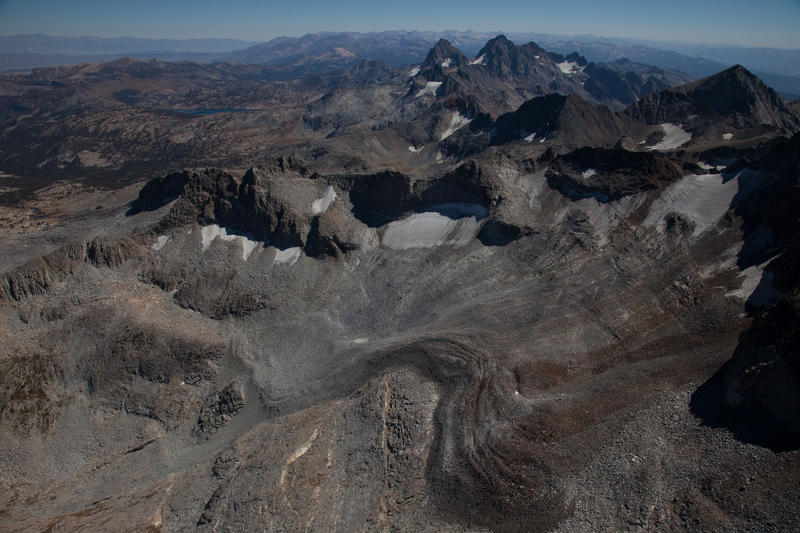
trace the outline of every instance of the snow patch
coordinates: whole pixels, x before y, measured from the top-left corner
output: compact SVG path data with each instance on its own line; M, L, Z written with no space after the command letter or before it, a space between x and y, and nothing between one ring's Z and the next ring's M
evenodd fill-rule
M362 338L364 337L360 338L356 338L351 341L355 344L363 344L367 343L369 339L367 338Z
M565 74L573 74L582 70L577 63L568 61L564 61L557 64L560 71Z
M456 131L462 127L470 123L472 120L463 115L459 112L455 112L451 117L450 124L443 134L440 140L443 140L451 135Z
M477 64L486 65L485 54L482 54L482 55L473 60L468 63L471 65L475 65Z
M463 246L475 237L479 231L480 225L476 216L472 216L454 219L437 212L424 212L412 215L404 219L389 223L385 228L382 238L382 244L388 248L398 250L417 248L428 248L445 245Z
M410 145L408 148L409 151L413 153L416 153L421 151L424 147L424 145L418 148L414 146Z
M596 169L588 169L582 172L582 180L586 180L597 174L597 173Z
M251 240L241 236L238 236L242 247L242 255L244 260L247 261L253 252L262 243L255 241Z
M524 140L528 143L532 142L535 138L536 137L536 133L532 133L525 136L524 135Z
M420 66L417 66L413 68L408 72L409 77L413 77L417 75L420 71Z
M684 131L680 125L676 125L669 123L665 123L660 125L664 133L664 137L660 142L648 148L651 150L670 150L675 149L690 141L692 137L692 134Z
M276 249L276 253L273 260L273 264L289 264L289 266L293 266L297 262L300 257L302 253L302 249L299 247L293 247L282 250L280 249Z
M695 228L692 235L697 236L714 227L728 210L734 197L739 189L738 176L726 182L722 174L705 174L703 175L688 175L666 188L661 195L653 204L648 215L643 224L646 227L654 227L663 234L665 227L664 217L671 212L677 212L694 222Z
M702 161L700 161L699 163L698 161L698 166L702 169L708 171L706 170L710 170L714 168L713 166L706 163Z
M723 140L731 140L733 137L733 133L724 133L722 136Z
M425 87L418 92L416 96L418 98L428 94L435 94L438 89L442 84L442 82L434 82L430 81L426 83Z
M747 300L757 287L761 281L763 273L763 270L756 266L751 266L740 272L739 278L743 278L741 282L740 288L725 293L725 296L739 298L743 300Z
M325 212L330 206L336 197L336 193L333 187L330 184L326 189L322 197L316 200L312 204L312 211L314 215L319 214Z
M229 235L226 229L216 224L201 227L201 233L202 251L205 252L214 240L218 238L228 242L235 241L240 241L242 248L242 256L243 260L247 261L252 253L261 243L251 240L244 236L238 235Z
M784 295L772 286L772 273L763 271L772 260L771 259L759 265L749 267L740 272L739 279L743 278L741 282L740 288L725 293L725 296L737 298L748 301L757 306L765 306L778 300Z
M452 59L451 58L447 58L441 63L441 67L446 68L450 67L452 63Z
M170 239L170 237L165 235L161 235L155 240L157 241L153 243L152 248L153 250L160 251L167 243Z

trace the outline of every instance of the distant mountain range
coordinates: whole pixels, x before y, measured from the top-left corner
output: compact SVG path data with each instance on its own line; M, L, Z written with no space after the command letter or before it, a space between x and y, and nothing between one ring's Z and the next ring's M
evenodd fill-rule
M134 54L139 52L158 51L205 53L223 53L247 47L257 43L250 41L231 39L147 39L128 37L105 38L88 36L80 37L59 37L42 34L26 34L20 35L0 36L0 54L86 55Z
M153 58L170 61L182 60L203 63L226 61L287 67L287 77L301 76L320 70L324 64L339 65L359 59L376 59L393 66L408 65L422 61L431 47L441 38L445 38L456 47L468 54L477 53L484 44L499 32L452 31L434 32L412 31L364 32L324 32L295 37L279 37L263 43L232 39L158 39L78 37L56 37L40 34L0 36L0 71L20 71L45 66L67 65L83 62L105 62L125 56L142 59ZM547 46L548 50L564 54L577 52L591 61L607 63L626 58L635 62L683 72L696 80L738 63L751 70L789 101L800 97L800 50L689 45L602 38L594 36L571 36L519 32L506 34L509 39L518 44L534 41Z

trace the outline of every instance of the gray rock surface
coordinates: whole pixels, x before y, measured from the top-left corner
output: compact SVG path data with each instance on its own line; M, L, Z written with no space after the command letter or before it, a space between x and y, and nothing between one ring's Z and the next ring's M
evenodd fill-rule
M129 108L93 108L82 90L65 113L64 128L84 128L96 120L133 136L129 163L154 146L153 167L175 142L184 146L170 169L198 150L197 167L162 171L153 179L115 194L86 182L50 185L2 207L0 327L0 529L11 531L203 530L500 532L798 530L800 451L795 440L761 438L797 429L797 135L789 139L779 124L733 129L735 143L707 132L675 149L651 150L665 135L661 128L560 96L555 111L603 125L581 137L565 121L554 121L551 144L510 138L490 146L489 126L547 87L505 98L503 91L532 79L533 66L508 61L542 54L536 46L516 47L500 38L487 45L485 66L440 43L419 73L419 82L442 81L436 93L416 96L414 74L393 85L358 86L358 72L272 86L273 93L227 68L128 62L36 74L65 80L64 92L89 79L122 88L144 78L169 93L190 75L222 75L216 88L204 77L191 83L199 101L237 103L263 97L264 115L233 112L207 121L166 113L159 132L120 120ZM559 87L574 86L589 67L579 56L546 56L542 70L584 68L559 77ZM18 142L36 137L50 158L68 146L24 126ZM189 96L141 95L145 100L175 105ZM180 136L200 124L198 145ZM744 412L767 424L743 426ZM442 140L448 125L462 125Z

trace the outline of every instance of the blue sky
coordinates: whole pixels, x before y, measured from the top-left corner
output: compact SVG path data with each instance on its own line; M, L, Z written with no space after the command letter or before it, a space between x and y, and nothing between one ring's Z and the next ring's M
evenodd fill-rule
M294 36L316 31L368 31L394 29L443 30L447 29L487 31L587 34L678 42L709 43L800 48L800 0L666 0L610 1L462 0L457 3L409 0L386 3L362 0L323 1L313 0L280 2L247 0L146 0L128 1L106 0L0 0L0 34L41 33L63 36L91 35L105 37L126 36L160 38L190 38L219 37L263 41L282 35Z

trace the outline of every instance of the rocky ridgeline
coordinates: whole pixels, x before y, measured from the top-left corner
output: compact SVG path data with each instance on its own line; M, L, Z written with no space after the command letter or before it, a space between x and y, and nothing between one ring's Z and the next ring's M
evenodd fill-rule
M0 302L7 303L24 299L30 296L44 294L55 283L63 280L85 264L97 267L117 267L132 258L142 257L146 252L139 239L128 236L121 237L99 238L89 242L80 242L72 243L5 273L0 280Z

